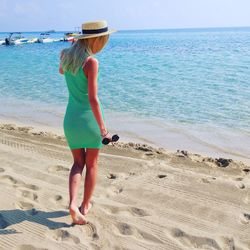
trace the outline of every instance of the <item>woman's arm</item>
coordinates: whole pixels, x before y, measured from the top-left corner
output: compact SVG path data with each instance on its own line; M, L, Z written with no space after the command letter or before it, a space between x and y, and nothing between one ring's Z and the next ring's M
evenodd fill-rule
M90 104L95 117L99 126L101 135L103 136L104 135L108 132L105 127L105 125L102 116L101 111L98 100L98 84L97 80L98 70L98 62L96 58L90 57L86 63L85 65L87 73L88 83L88 95Z
M60 57L60 61L59 72L60 74L64 74L64 72L62 68L61 61L61 60L63 56L63 52L61 52Z

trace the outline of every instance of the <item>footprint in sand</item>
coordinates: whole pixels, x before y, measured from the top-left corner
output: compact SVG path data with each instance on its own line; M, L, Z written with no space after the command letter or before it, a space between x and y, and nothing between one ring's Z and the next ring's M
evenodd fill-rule
M15 203L17 208L19 208L23 210L30 209L32 209L34 207L32 203L27 202L23 201L19 201Z
M250 221L250 213L244 213L240 215L240 222L243 224L248 224Z
M131 211L132 215L142 217L150 215L144 210L136 207L132 207L128 209L130 210L128 211Z
M224 249L235 250L236 248L234 241L234 239L232 238L230 238L223 236L221 237L224 244L223 248L221 249Z
M245 187L244 183L237 183L237 185L236 186L240 189L245 189Z
M129 175L132 176L136 175L136 173L134 172L129 172Z
M132 216L140 217L149 216L149 214L144 210L136 207L120 206L122 207L117 206L107 205L103 207L105 211L106 210L109 214L129 215Z
M246 168L242 170L243 172L247 174L248 173L250 172L250 169Z
M236 186L237 187L240 189L244 189L245 187L244 183L237 183ZM238 177L233 180L237 181L242 181L245 179L242 177Z
M56 229L54 230L48 230L46 234L47 237L58 242L65 242L78 244L80 243L80 239L77 237L73 235L66 230L60 229Z
M212 183L210 182L216 180L216 177L213 177L211 176L209 177L202 178L198 181L200 182L209 184L207 183Z
M83 233L89 237L90 237L94 240L98 240L99 238L99 236L97 232L96 226L92 223L88 221L86 225L84 226L86 227L82 227L82 231L84 231Z
M32 245L28 244L25 244L17 246L12 250L50 250L47 248L38 248Z
M119 194L119 193L123 192L123 188L121 187L115 190L116 195L117 194Z
M41 189L37 186L32 184L23 184L22 186L25 188L37 191L37 190Z
M67 173L71 170L70 169L64 166L60 165L56 165L54 166L50 166L48 169L48 171L53 173L58 172L62 172Z
M107 175L107 178L110 179L116 179L117 177L117 175L115 174L111 173Z
M29 215L33 216L37 214L39 212L33 207L35 206L31 203L23 201L19 201L15 203L16 208L23 210L27 215Z
M204 183L209 183L212 182L208 180L210 179L205 178L201 178L201 181Z
M123 187L110 186L107 191L106 197L115 196L113 195L118 195L123 192Z
M63 196L58 194L54 195L53 196L49 198L49 200L56 204L60 205L60 207L63 200Z
M9 226L9 223L5 220L4 216L0 213L0 229L3 229Z
M168 176L165 174L159 174L158 177L158 178L162 179L160 178L164 178Z
M39 187L35 185L31 184L27 184L20 180L18 180L15 178L9 175L2 175L4 176L0 176L0 180L4 182L4 183L11 184L16 188L22 187L33 190L39 190Z
M89 249L96 250L101 250L102 249L99 245L98 243L90 242L89 245ZM113 249L118 250L122 248L120 246L116 247L115 245L111 247L113 247Z
M0 167L0 173L6 172L5 171L5 169Z
M126 223L120 223L122 222L118 223L116 224L118 225L116 225L119 231L122 235L133 235L135 230L134 229L134 228L130 226L130 225Z
M236 180L234 181L241 181L245 178L240 177L238 177L234 179Z
M29 199L33 201L37 201L38 197L38 195L34 192L33 192L26 190L18 190L19 193L20 191L21 196L25 198Z
M18 183L19 183L16 179L9 175L2 175L4 176L0 176L0 180L5 183L9 184L13 184L14 185Z
M189 248L206 249L216 249L220 250L222 249L214 239L206 237L196 236L189 234L185 232L178 228L175 228L171 230L171 235L176 239L183 245Z
M163 241L162 241L156 236L145 231L144 231L137 229L137 234L138 232L139 237L143 238L145 240L156 243L161 244L163 244Z
M55 201L60 201L64 198L60 195L55 195L54 198Z
M119 178L121 181L122 179L125 180L129 179L132 175L135 175L135 173L131 173L131 171L129 174L125 173L113 174L115 173L109 173L106 177L111 180L114 180Z
M120 234L124 235L125 236L130 236L132 235L138 238L140 238L144 240L156 243L162 244L163 242L156 236L145 231L138 229L135 227L128 224L128 223L119 222L114 226L116 226Z

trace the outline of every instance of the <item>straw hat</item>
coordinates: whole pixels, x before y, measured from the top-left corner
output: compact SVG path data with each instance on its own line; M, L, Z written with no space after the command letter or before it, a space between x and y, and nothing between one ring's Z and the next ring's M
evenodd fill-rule
M78 39L82 39L96 37L105 35L110 34L117 31L117 30L112 29L108 29L107 21L106 20L102 20L100 21L96 21L83 23L82 26L82 34L74 37L74 38Z

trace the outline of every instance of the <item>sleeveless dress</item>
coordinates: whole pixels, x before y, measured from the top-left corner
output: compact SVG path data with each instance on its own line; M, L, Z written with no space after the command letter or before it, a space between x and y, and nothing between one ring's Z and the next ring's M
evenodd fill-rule
M81 66L78 71L76 75L74 75L67 71L64 72L65 79L67 84L68 91L69 93L68 102L65 113L63 123L64 134L70 149L87 148L99 148L99 149L103 147L101 133L97 122L91 107L88 97L88 80L84 73L82 66ZM102 105L98 96L98 100L105 126L105 119ZM98 74L97 81L99 78L99 70Z

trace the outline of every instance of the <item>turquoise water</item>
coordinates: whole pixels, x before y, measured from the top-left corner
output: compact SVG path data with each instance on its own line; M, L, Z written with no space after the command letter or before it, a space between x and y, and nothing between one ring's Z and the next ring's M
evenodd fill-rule
M140 121L151 121L171 125L175 128L188 128L196 132L200 128L215 131L229 131L245 138L250 135L250 28L240 28L236 29L213 29L177 30L120 31L111 35L109 43L102 52L96 55L100 63L100 73L99 92L100 98L107 113L111 115L118 113L127 117L123 123L129 123L129 117L134 117ZM60 51L71 43L61 42L44 44L28 44L6 47L0 45L0 75L1 103L8 103L8 107L0 108L0 117L18 117L18 108L22 105L28 105L28 110L23 107L22 114L26 112L28 117L41 122L43 118L35 117L36 109L43 107L44 117L46 117L46 109L54 117L58 116L58 120L53 120L59 127L67 102L67 91L64 79L58 72L58 61ZM37 37L40 33L23 33L29 37ZM63 37L63 33L54 33L52 37ZM6 37L6 33L0 33L0 37ZM115 118L111 125L115 128ZM145 133L144 139L149 139Z

